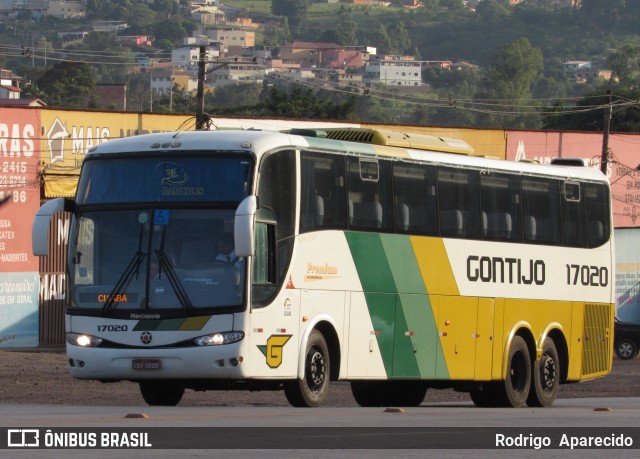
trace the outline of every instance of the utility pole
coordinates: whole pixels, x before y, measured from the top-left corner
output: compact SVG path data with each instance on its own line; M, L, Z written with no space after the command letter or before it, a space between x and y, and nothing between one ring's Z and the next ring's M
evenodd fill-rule
M205 127L204 102L204 83L205 77L206 55L206 46L202 44L199 48L198 71L197 101L198 99L196 118L196 130L201 130Z
M609 149L608 144L609 140L610 124L612 113L612 92L609 88L606 92L608 97L608 101L605 109L604 118L603 135L603 139L601 157L601 170L603 174L607 175L607 170L609 158Z

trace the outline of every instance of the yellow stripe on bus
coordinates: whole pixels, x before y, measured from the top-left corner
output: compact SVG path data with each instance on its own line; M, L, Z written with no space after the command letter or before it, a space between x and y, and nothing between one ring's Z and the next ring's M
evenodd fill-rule
M429 295L454 295L458 296L460 294L444 244L443 240L439 238L421 237L417 237L411 236L411 241L417 261Z

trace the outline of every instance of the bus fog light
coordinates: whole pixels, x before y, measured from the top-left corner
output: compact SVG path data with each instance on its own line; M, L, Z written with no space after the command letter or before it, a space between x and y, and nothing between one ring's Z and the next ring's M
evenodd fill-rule
M102 339L91 335L75 333L70 332L66 334L66 339L67 343L75 346L88 347L96 347L100 345L102 341Z
M235 367L238 366L238 359L234 358L231 358L230 361L231 366Z
M244 333L237 331L230 331L228 332L222 332L209 335L202 336L194 339L194 342L199 346L214 346L234 343L239 341L244 338Z

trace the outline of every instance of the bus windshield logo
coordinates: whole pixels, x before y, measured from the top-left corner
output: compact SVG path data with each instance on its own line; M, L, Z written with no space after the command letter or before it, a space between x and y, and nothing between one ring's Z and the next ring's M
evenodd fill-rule
M161 179L161 185L178 186L185 185L188 181L188 174L184 170L183 165L171 162L165 162L158 164L157 169L160 173L165 175Z
M204 187L198 186L187 186L189 180L189 176L185 170L183 164L171 162L161 162L156 167L156 171L160 177L160 181L162 196L167 197L194 196L203 196L205 192Z

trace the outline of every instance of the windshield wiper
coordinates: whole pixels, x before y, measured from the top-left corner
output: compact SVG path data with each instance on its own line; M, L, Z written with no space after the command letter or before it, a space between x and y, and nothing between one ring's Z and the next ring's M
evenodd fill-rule
M192 310L193 306L189 298L187 293L179 279L171 263L163 250L154 250L159 262L160 273L164 270L170 284L183 308L188 310Z
M159 267L161 271L164 269L172 289L176 294L176 296L180 302L180 306L189 311L193 309L193 305L185 289L172 266L166 253L161 249L155 251L160 263Z
M128 287L134 274L138 275L140 266L146 255L140 250L136 252L123 273L118 280L110 294L105 304L102 308L103 312L108 310L113 307L113 305L120 302L115 301L116 296L124 293Z
M116 304L120 302L115 300L117 295L124 294L130 283L134 273L137 279L139 272L140 266L146 254L142 252L142 245L144 225L140 225L140 229L138 243L138 249L129 263L127 267L115 285L102 309L103 313L112 308Z

